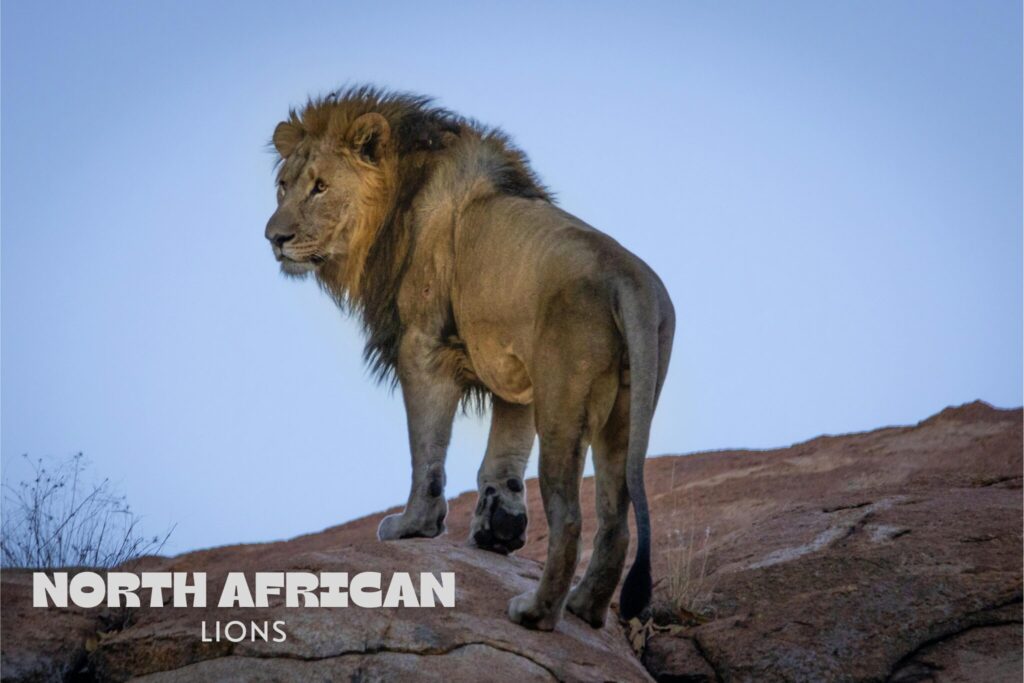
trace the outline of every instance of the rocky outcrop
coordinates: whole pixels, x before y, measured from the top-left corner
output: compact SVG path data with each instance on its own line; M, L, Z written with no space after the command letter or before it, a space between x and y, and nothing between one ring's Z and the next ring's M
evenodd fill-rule
M486 680L531 681L651 680L614 623L597 631L574 617L567 618L553 634L527 631L507 620L505 609L509 599L533 586L540 575L537 562L470 549L445 538L384 543L364 538L358 544L338 546L327 542L315 550L306 549L306 540L199 552L167 560L150 561L134 571L208 572L209 605L215 605L227 571L246 571L252 586L252 571L379 572L386 577L396 572L455 572L457 579L455 608L286 608L277 599L266 608L138 608L125 613L98 610L91 632L83 626L81 610L32 609L30 575L25 572L3 572L3 680L138 680L165 683L175 681L380 681L403 680L432 681ZM209 638L214 635L214 623L234 621L261 624L284 620L285 642L201 642L202 623Z
M4 680L300 680L645 680L648 674L661 681L884 680L888 681L1021 680L1022 414L975 403L945 411L917 425L813 440L773 451L726 451L648 460L647 480L655 531L657 599L651 622L593 630L569 614L554 633L531 633L508 622L503 611L509 598L533 585L548 543L536 482L528 482L531 520L528 545L511 558L462 547L476 494L464 494L451 501L448 536L430 541L375 542L378 514L287 542L224 547L146 562L145 570L207 571L214 581L228 571L455 571L458 577L457 609L248 609L244 610L138 609L126 614L31 608L28 576L21 572L3 571L2 672ZM199 643L199 622L285 619L289 637L285 643ZM584 483L585 536L581 570L589 557L593 520L593 481Z
M658 680L956 680L1021 681L1022 553L1022 410L1000 410L978 402L946 410L914 426L881 429L859 434L820 437L788 448L765 451L726 451L649 459L645 470L655 535L654 570L664 630L652 630L643 659ZM517 554L542 561L546 550L546 530L536 482L529 482L530 542ZM462 538L476 496L467 493L452 502L450 533ZM594 523L593 481L584 482L585 539L581 569L589 555Z

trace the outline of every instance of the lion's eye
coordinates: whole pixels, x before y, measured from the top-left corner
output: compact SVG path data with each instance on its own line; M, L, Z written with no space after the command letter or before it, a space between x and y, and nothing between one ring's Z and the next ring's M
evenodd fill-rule
M284 192L286 189L286 184L284 180L280 180L277 184L279 192Z
M320 194L326 190L327 186L323 180L318 178L315 181L310 193L312 195Z

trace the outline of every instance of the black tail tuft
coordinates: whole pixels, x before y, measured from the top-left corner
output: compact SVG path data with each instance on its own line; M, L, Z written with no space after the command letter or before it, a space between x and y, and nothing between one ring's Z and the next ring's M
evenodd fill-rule
M620 595L620 614L623 619L629 620L639 615L650 603L652 592L652 584L650 560L649 553L639 553L623 584Z

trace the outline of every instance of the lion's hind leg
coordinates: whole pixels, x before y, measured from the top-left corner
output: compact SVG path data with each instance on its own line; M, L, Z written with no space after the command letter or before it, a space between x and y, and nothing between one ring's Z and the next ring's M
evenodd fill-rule
M609 419L603 429L598 432L593 445L593 458L595 469L595 494L598 522L591 559L583 579L570 593L567 603L568 610L597 629L604 624L608 608L623 570L629 543L628 515L630 500L626 483L626 463L629 429L629 392L626 386L619 390Z
M540 485L549 532L547 555L542 575L536 590L514 597L509 605L509 616L515 622L527 627L542 630L552 630L559 621L579 558L579 544L582 521L579 499L579 488L587 445L579 418L574 424L539 424L540 438Z
M515 597L509 605L509 618L522 625L542 630L553 630L561 616L578 563L582 522L579 497L584 461L593 434L598 433L607 420L615 400L618 383L617 354L606 344L598 354L583 344L589 355L569 344L546 346L559 349L554 355L562 354L546 376L548 382L536 384L535 415L540 444L540 485L549 532L546 562L536 591ZM594 334L582 336L576 338L593 340Z
M540 445L539 477L544 509L549 531L547 554L543 572L536 590L516 596L509 604L508 613L511 620L523 626L540 630L552 630L560 619L579 557L579 543L582 521L579 499L579 491L585 455L589 445L589 433L585 402L590 385L590 378L579 376L562 380L554 371L547 389L538 391L534 404Z

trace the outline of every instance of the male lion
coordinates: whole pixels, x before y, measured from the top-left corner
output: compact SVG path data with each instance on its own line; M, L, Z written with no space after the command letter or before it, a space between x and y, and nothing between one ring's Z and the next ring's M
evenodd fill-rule
M264 232L284 273L295 276L311 273L340 306L359 312L368 340L364 354L380 377L391 377L400 385L406 408L413 467L412 485L405 511L383 519L378 531L381 540L437 536L445 529L444 463L454 417L461 400L489 396L494 407L490 435L478 478L479 497L469 543L500 552L512 552L525 544L526 511L523 475L535 434L540 438L540 486L549 529L547 562L536 591L515 597L507 607L511 620L531 628L553 630L565 607L595 627L602 625L623 568L629 540L628 507L632 501L639 538L636 557L622 589L620 611L628 619L641 611L650 600L650 527L643 472L651 420L668 367L674 330L674 311L667 292L655 272L616 241L555 206L520 152L503 134L431 105L431 99L358 87L313 100L274 129L273 144L280 156L277 207ZM592 557L583 580L569 593L578 560L581 523L579 488L586 453L592 442L596 474L598 527Z

